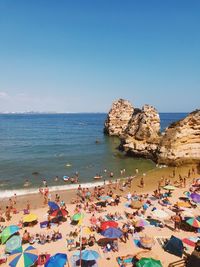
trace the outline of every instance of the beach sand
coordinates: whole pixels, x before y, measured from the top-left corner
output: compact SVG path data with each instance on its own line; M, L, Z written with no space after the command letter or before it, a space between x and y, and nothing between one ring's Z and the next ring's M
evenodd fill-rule
M189 167L191 169L192 165L174 168L170 167L157 168L145 174L139 174L133 179L131 187L124 192L117 190L114 192L124 196L130 191L132 194L135 190L138 193L152 193L158 186L158 182L162 177L170 179L172 183L179 179L179 173L183 176L187 176ZM6 225L17 224L23 216L23 209L26 208L27 202L28 200L30 204L30 212L36 214L39 222L45 221L47 217L48 206L43 204L43 197L40 193L36 194L21 196L17 196L17 200L16 209L20 212L16 214L12 214L12 218L9 222L1 223L2 226ZM98 261L98 266L118 266L116 259L119 256L125 256L128 254L134 255L144 250L136 246L132 237L129 234L129 239L127 243L119 242L119 252L115 252L103 253L102 249L95 244L91 249L95 250L99 253L101 257ZM68 217L67 221L59 225L59 230L62 234L62 239L58 241L44 244L46 245L34 244L34 247L38 248L39 254L46 253L46 252L52 255L59 252L67 254L69 259L73 255L74 251L68 251L66 243L66 234L79 227L71 225ZM155 238L170 238L171 235L181 238L198 235L197 234L183 231L178 232L174 232L172 228L173 224L170 220L166 223L170 226L162 228L156 227L145 227L142 233L138 235L143 236L146 234ZM166 267L172 262L179 260L181 259L163 250L156 240L155 244L150 252L144 252L146 255L158 258L162 263L164 267ZM66 204L70 215L74 215L75 204L70 204L72 198L76 198L76 190L67 190L63 191L55 192L50 193L54 202L56 192L59 193L60 197ZM125 207L126 200L123 196L119 205L120 206L107 206L106 211L99 214L95 213L96 217L103 216L108 213L119 212L124 215L124 211L131 212L130 208ZM178 188L174 191L173 196L170 200L174 205L180 196L183 196L183 192L187 190L193 179L198 177L198 173L188 178L186 182L188 187L184 188ZM20 230L21 235L26 228L31 234L40 233L47 233L53 230L57 230L58 226L54 226L49 230L40 228L40 224L39 223L33 227L27 227ZM84 218L82 223L83 231L83 236L89 236L84 233L84 227L90 226L89 220L92 214L84 212ZM1 199L1 207L3 210L8 203L8 199ZM140 188L140 180L142 176L144 179L144 188ZM122 226L123 223L127 221L123 215L124 219L119 221L119 226ZM94 233L97 240L103 237L100 234ZM1 244L1 253L4 253L5 246ZM187 247L189 253L192 251L192 247ZM175 178L171 177L174 170L175 170ZM200 210L196 210L192 211L200 214ZM8 263L1 266L9 266ZM159 206L156 202L154 205Z

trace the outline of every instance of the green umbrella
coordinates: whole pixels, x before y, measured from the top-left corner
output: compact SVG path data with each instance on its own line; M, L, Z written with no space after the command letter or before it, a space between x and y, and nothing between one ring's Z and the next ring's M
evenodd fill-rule
M83 218L83 214L81 213L77 213L73 215L72 218L73 221L78 221Z
M168 190L174 190L178 188L176 187L171 185L167 185L163 187L163 189Z
M14 225L11 225L7 227L2 231L1 236L1 241L3 245L8 239L8 238L20 230L18 226Z
M156 260L152 258L144 258L140 259L136 264L136 267L162 267L162 265L160 261L158 260Z
M7 239L6 246L6 252L10 253L14 250L19 249L17 248L21 247L21 244L22 240L20 236L18 235L13 235L8 241Z

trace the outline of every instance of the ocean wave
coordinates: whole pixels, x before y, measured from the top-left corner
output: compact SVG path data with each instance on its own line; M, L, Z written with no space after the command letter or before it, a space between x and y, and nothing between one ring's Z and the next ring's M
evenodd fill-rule
M13 197L15 193L18 196L24 196L26 195L39 193L39 188L31 188L27 189L28 188L24 189L20 189L4 190L0 190L0 199L4 198ZM69 190L77 189L79 185L80 184L65 184L67 185L50 186L48 187L50 192L54 192L58 191ZM83 187L90 188L96 186L100 186L104 184L104 181L99 181L99 182L81 183L82 188Z

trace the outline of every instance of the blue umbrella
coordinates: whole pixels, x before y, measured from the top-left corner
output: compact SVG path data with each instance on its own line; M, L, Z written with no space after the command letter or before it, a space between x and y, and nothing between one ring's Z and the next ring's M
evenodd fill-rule
M81 257L81 259L87 261L97 260L100 256L99 253L95 252L97 251L91 250L84 250L81 252L81 256L80 253L80 251L75 252L74 255L74 256L78 256L80 259L80 255Z
M67 256L66 254L58 253L53 256L51 257L50 258L45 264L45 267L64 267L67 261Z
M111 228L108 228L100 233L102 234L102 235L108 238L120 238L123 234L121 230L117 228L109 227Z
M9 239L7 240L6 245L6 252L10 253L14 250L19 249L17 248L21 247L22 240L20 236L18 235L14 235Z
M49 207L53 210L55 210L59 209L59 206L54 202L49 201L48 203Z

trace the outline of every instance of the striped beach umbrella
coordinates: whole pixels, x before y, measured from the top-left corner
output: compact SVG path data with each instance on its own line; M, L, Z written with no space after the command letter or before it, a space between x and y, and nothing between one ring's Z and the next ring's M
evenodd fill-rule
M191 218L189 219L185 222L192 226L196 228L200 228L200 221L195 218Z
M11 254L8 259L9 261L9 266L14 267L29 267L31 266L37 261L38 257L38 252L34 247L30 246L23 250L21 246L19 249L14 250Z
M58 209L54 211L49 215L54 218L57 217L64 217L68 215L68 212L64 209Z
M2 231L1 236L1 241L3 245L6 241L7 241L9 237L16 233L20 230L18 226L15 225L11 225L7 227Z

